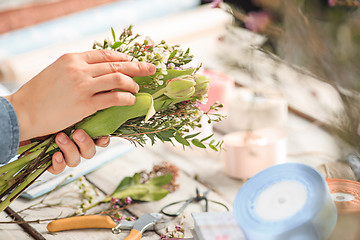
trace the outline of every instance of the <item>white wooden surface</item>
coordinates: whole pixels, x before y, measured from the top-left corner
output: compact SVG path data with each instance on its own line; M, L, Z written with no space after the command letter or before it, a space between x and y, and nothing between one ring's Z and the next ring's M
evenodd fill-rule
M85 177L101 191L107 194L111 193L122 178L144 169L151 169L154 164L163 161L167 161L179 167L180 173L178 180L180 188L163 199L157 202L142 203L129 207L129 215L139 217L148 212L158 212L165 205L174 201L186 199L194 195L196 186L202 191L212 189L208 198L225 203L231 209L234 198L244 181L233 179L225 175L222 169L222 155L208 150L204 152L189 149L185 151L162 144L154 146L147 146L143 148L138 148L119 158L103 166ZM204 62L205 66L216 66L218 70L222 68L216 60L218 54L211 50L216 49L218 38L223 32L224 26L228 18L217 10L203 7L198 10L203 14L193 11L184 15L193 20L196 32L189 30L181 35L172 28L167 32L166 28L172 24L171 18L162 19L139 26L139 29L148 30L148 35L153 35L160 39L164 38L190 47L199 62ZM322 163L338 160L340 153L338 145L330 135L315 125L290 113L286 128L288 134L287 161L292 162L302 162L315 167ZM60 202L70 207L55 207L30 211L20 214L27 220L43 219L64 216L74 211L73 207L79 205L79 198L74 190L74 182L53 192L47 197L49 202ZM47 222L30 224L47 239L123 239L127 234L113 235L110 230L103 229L99 230L78 230L49 234L46 229ZM0 224L0 239L33 239L16 225ZM194 228L190 213L196 211L202 211L202 204L189 206L184 212L185 218L184 226L186 230L185 237L192 237L190 229ZM11 206L16 212L41 200L41 198L34 200L17 199ZM166 230L163 229L157 232L150 231L145 233L143 239L159 239L160 234ZM240 72L229 71L237 80L249 78ZM173 17L176 24L182 23L183 15ZM197 14L212 20L208 24L202 19L196 19ZM180 222L180 218L174 218L170 224L171 227ZM0 221L8 220L5 214L1 212ZM211 211L223 211L222 207L214 207ZM230 129L223 127L222 131L232 131ZM101 192L99 199L105 196ZM222 134L217 133L220 139Z

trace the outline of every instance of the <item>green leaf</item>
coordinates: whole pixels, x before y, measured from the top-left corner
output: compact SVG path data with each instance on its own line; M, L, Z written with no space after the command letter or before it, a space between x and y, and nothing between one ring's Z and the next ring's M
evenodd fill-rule
M200 132L197 132L199 133L191 134L184 136L185 140L186 139L192 138L200 134Z
M115 49L121 46L122 43L120 42L116 42L110 47L113 49Z
M132 178L134 183L137 184L139 184L141 180L141 175L139 173L135 173Z
M139 184L137 185L133 185L126 189L112 194L112 197L117 198L124 200L126 197L130 197L135 200L141 200L141 198L145 195L149 193L149 187L148 187L143 184ZM111 196L110 199L111 201ZM106 200L108 199L107 197Z
M200 142L203 142L211 138L214 134L212 134L200 140Z
M165 174L167 175L163 175L155 177L147 181L145 184L148 185L148 184L153 185L161 186L166 185L170 183L172 179L172 174Z
M217 152L218 150L214 145L210 144L209 143L209 147L215 151Z
M190 75L194 72L195 68L189 68L181 70L173 69L168 69L167 72L167 76L166 74L162 80L165 82L170 79L171 79L184 75Z
M170 55L168 59L171 59L176 55L177 51L178 50L174 50Z
M162 142L164 142L164 140L162 136L158 133L155 133L155 137L156 135L158 139Z
M166 185L170 183L172 176L171 174L166 174L168 175L164 175L150 179L149 181L144 184L140 184L132 185L125 189L116 192L112 194L112 197L117 198L124 200L126 197L130 197L135 200L144 201L156 201L161 199L166 196L169 192L169 191L161 187L162 185ZM104 200L104 202L108 202L111 201L111 197L109 197Z
M190 49L188 47L184 55L188 55L190 51Z
M141 196L137 199L134 200L147 201L156 201L160 200L166 196L169 192L169 191L159 186L153 185L145 185L147 189L147 194Z
M195 138L191 140L192 144L197 147L202 148L206 148L206 146L202 143L199 141L200 140Z
M176 136L174 136L176 141L180 143L185 146L190 146L190 143L179 134L178 133L174 135Z
M153 134L147 134L147 135L150 139L151 140L151 144L154 145L155 143L155 134L151 133Z
M149 122L148 121L156 112L155 108L154 107L154 101L152 97L151 98L151 103L149 107L148 111L145 117L145 122Z
M157 133L156 135L160 140L165 141L169 141L167 142L171 141L171 138L174 137L174 133L175 131L171 129L167 130L165 130Z
M111 26L112 37L113 35L114 42L116 42L115 32L113 28Z
M141 85L146 85L151 83L155 74L151 76L147 76L133 77L133 78L138 85L143 86ZM139 88L142 90L143 90L143 88Z
M111 195L113 195L115 193L123 190L134 184L133 178L128 176L124 178L123 178L119 185L116 188Z

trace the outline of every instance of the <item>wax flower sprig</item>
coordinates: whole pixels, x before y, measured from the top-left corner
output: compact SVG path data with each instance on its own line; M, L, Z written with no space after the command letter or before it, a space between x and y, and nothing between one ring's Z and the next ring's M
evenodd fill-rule
M188 48L185 52L177 45L171 46L162 41L157 45L149 38L145 38L142 42L138 42L140 36L132 34L132 25L123 31L117 39L115 33L112 28L112 40L105 40L103 44L95 43L93 49L105 49L122 52L132 56L134 61L145 61L153 63L156 67L156 73L151 76L133 78L140 87L139 93L135 94L136 104L128 106L114 106L97 112L78 123L63 130L70 138L76 129L82 129L93 139L103 136L113 136L125 138L136 145L143 146L149 138L153 146L159 140L163 142L170 142L177 141L185 147L195 146L201 148L210 148L216 151L222 150L222 141L216 141L212 135L198 139L199 133L189 133L196 128L201 128L200 120L202 116L199 106L207 97L210 79L199 74L200 67L185 67L193 58ZM41 175L51 164L52 155L60 149L54 141L56 133L43 140L39 141L35 139L29 144L20 148L18 159L1 167L0 168L0 211L2 211ZM209 117L209 121L220 121L222 117L215 113L213 117ZM213 109L220 108L222 104L214 104ZM209 111L203 114L209 116Z

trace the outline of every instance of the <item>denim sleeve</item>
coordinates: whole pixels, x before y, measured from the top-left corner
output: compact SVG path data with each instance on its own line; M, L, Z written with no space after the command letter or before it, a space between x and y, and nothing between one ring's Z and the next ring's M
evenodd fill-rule
M16 114L13 107L7 99L0 97L0 164L6 163L17 154L19 143L20 138L20 134L18 122Z

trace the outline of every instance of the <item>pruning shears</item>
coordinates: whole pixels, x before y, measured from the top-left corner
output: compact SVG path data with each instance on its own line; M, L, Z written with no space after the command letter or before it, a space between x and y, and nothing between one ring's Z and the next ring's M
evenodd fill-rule
M48 232L56 232L68 230L82 229L97 228L105 228L112 229L112 232L116 234L120 233L123 230L130 230L129 234L124 240L140 240L144 231L150 230L154 230L156 226L160 228L165 225L158 226L166 221L162 221L163 217L163 214L157 213L149 213L145 214L135 221L131 221L123 220L116 223L111 217L104 215L96 215L78 216L55 220L51 222L47 225Z
M226 210L227 211L229 211L229 208L224 204L220 202L208 199L207 196L210 190L209 189L203 193L200 193L198 188L196 188L196 195L186 200L177 201L169 204L163 207L160 211L162 214L173 217L176 217L180 215L188 205L194 202L197 203L203 201L205 201L205 212L208 212L208 208L209 202L212 202L219 205L223 206ZM184 204L174 213L168 212L167 209L172 206L176 205L180 205L182 203Z

